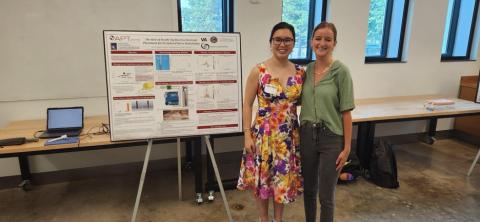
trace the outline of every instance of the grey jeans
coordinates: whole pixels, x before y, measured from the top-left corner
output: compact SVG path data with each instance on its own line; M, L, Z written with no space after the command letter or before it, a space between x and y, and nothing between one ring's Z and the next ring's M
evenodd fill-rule
M314 124L309 122L304 122L300 128L300 149L302 165L302 171L304 179L304 205L306 221L313 222L316 220L317 202L317 192L320 200L320 222L334 222L335 195L335 188L339 172L336 171L336 160L343 147L343 137L335 134L329 130L326 126L321 123Z

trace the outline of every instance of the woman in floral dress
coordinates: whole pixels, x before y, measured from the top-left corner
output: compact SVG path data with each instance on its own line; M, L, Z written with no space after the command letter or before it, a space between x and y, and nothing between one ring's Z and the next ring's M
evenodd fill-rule
M304 70L289 61L288 57L294 47L295 39L294 27L284 22L280 22L273 27L269 41L272 55L269 59L253 68L248 78L246 86L243 110L244 133L245 137L244 152L242 159L239 179L237 188L241 190L252 189L259 211L260 221L268 221L268 200L272 197L274 206L274 221L282 221L284 204L294 201L297 196L302 193L302 183L300 159L298 154L299 138L298 130L299 126L296 107L302 88ZM252 125L252 108L256 97L258 101L258 109Z

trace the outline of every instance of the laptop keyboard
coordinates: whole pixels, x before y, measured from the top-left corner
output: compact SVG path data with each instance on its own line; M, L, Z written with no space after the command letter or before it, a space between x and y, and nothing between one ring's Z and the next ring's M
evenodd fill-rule
M76 143L80 140L79 139L78 137L68 137L66 138L53 141L47 141L46 140L45 145L50 145L67 144Z
M59 137L63 135L67 135L68 137L72 137L79 136L80 132L81 131L68 131L64 132L45 132L39 136L41 137L39 138L54 138Z

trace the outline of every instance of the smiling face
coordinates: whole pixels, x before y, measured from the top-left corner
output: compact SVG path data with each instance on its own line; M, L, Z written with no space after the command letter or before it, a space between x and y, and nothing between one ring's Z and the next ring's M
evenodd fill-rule
M281 59L288 59L289 54L292 52L294 45L294 38L293 34L290 30L286 28L282 28L275 31L272 36L270 43L271 49L273 56L278 58Z
M317 58L322 59L320 58L325 58L331 56L336 45L336 41L334 31L328 27L324 27L317 29L314 33L311 42L311 47Z

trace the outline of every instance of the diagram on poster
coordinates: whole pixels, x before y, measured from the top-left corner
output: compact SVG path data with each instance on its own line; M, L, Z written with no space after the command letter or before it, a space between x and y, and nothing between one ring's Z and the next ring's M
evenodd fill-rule
M104 31L104 39L109 115L112 141L175 137L229 133L242 131L242 105L240 33L190 33L168 32L120 31Z

